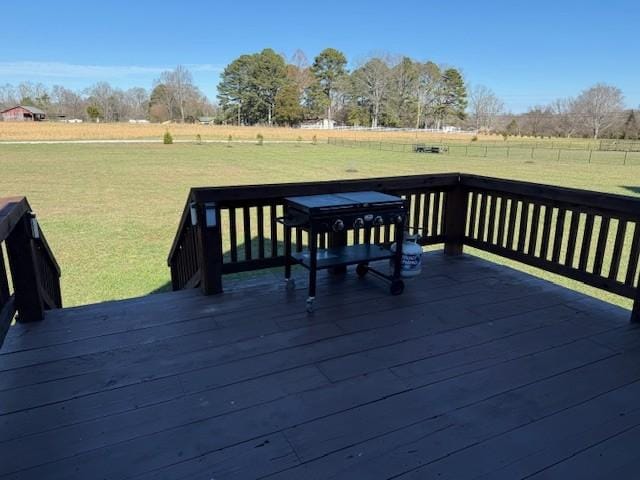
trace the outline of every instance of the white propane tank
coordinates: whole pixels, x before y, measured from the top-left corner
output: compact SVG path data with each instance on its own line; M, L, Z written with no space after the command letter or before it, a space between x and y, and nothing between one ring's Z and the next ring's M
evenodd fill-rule
M419 235L407 235L403 241L402 248L401 271L401 277L408 278L419 275L421 271L422 247L417 243ZM392 274L393 272L394 259L390 259L390 268ZM395 253L397 244L393 243L390 250Z

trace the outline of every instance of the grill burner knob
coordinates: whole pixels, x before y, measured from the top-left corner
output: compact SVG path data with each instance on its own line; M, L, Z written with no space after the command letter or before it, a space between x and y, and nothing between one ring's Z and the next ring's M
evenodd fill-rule
M403 217L400 215L398 215L394 217L393 220L396 224L401 224L403 220Z
M363 218L357 218L354 222L354 228L360 228L364 227L365 223Z
M375 226L380 226L384 224L384 219L380 216L376 216L373 222Z
M344 228L344 222L341 220L339 219L334 222L332 227L333 231L338 232L343 230Z

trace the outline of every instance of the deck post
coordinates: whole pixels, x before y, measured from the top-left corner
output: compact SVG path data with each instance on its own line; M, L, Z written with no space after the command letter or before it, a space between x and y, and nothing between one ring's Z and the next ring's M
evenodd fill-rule
M467 190L459 184L446 193L444 212L444 232L445 238L444 253L451 256L460 255L463 253L464 238L466 226L468 195Z
M198 203L196 207L197 223L198 255L198 260L200 272L200 284L202 293L206 295L222 293L222 269L223 261L222 242L220 209L213 203Z
M40 282L36 259L34 242L32 235L30 214L23 216L6 240L6 245L15 295L15 303L18 314L17 320L22 323L26 322L41 321L44 317L44 302L40 287Z
M631 315L631 322L634 323L640 323L640 285L639 285L636 290L636 295L635 297Z

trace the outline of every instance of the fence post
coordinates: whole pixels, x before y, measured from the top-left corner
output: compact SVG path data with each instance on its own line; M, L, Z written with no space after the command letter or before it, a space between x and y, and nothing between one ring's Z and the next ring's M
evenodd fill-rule
M558 149L558 152L557 161L560 162L561 153L561 149Z
M488 148L489 147L485 146L485 153L484 157L486 158L487 156Z
M507 159L511 158L510 157L510 147L507 147Z
M468 193L460 183L450 191L446 193L444 209L444 232L445 240L444 251L445 255L454 256L463 254L464 237L466 228Z
M202 293L208 295L222 293L222 269L223 259L222 244L221 221L220 210L215 203L199 203L196 205L197 223L197 236L198 262L200 269L200 284Z
M590 165L591 161L593 150L591 150L593 149L589 150L589 153L588 162Z
M31 229L31 219L29 214L22 217L7 239L6 244L15 295L15 299L19 322L41 321L44 317L44 303L40 289L40 283L35 254L35 247Z
M623 161L623 165L626 165L627 159L628 151L625 151L625 153Z
M468 145L465 145L465 156L468 156Z
M534 157L534 149L536 148L532 147L531 149L531 153L530 158L533 159Z

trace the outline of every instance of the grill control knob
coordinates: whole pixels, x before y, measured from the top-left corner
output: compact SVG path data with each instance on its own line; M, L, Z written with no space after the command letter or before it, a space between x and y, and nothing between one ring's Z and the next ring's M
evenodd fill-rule
M338 232L343 230L344 228L344 222L341 220L339 219L334 222L332 227L333 231Z
M362 218L357 218L354 222L354 228L363 228L365 225L364 219Z
M401 224L403 220L403 217L401 215L397 215L392 218L392 221L397 224Z
M376 216L373 222L374 225L379 226L384 224L384 219L380 216Z

